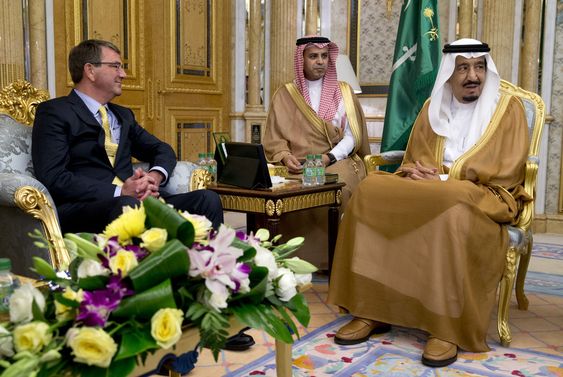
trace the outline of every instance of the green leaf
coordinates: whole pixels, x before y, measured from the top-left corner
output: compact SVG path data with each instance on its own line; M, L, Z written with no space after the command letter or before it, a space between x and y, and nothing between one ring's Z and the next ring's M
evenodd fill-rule
M148 325L140 329L129 329L120 333L121 337L121 341L119 349L114 359L115 361L131 357L136 357L136 355L149 350L158 348L158 345L151 335L150 327Z
M47 322L44 315L42 310L40 308L35 299L33 299L32 304L32 311L33 319L39 321Z
M195 230L192 223L188 221L186 221L178 227L177 232L177 239L181 241L185 246L190 247L191 247L194 241L195 237Z
M245 262L250 261L255 257L256 253L256 251L254 247L242 241L237 237L236 236L231 244L231 246L232 246L242 250L243 251L243 255L237 259L237 262Z
M99 261L97 254L103 254L103 250L99 248L96 244L88 240L87 238L91 238L90 234L86 233L79 235L71 233L66 233L64 236L65 239L75 243L77 248L76 249L78 256L88 259Z
M77 279L78 287L89 291L101 289L105 288L109 280L110 279L106 276L97 275L99 276L93 276L82 278Z
M283 306L274 306L274 308L278 311L285 322L287 326L289 326L293 333L299 338L300 338L297 327L287 312L285 307Z
M293 272L297 274L303 274L316 272L317 268L312 264L306 261L296 257L290 259L278 260L280 262Z
M233 306L231 309L238 319L250 327L257 329L261 329L265 331L274 338L289 344L293 343L293 339L289 330L284 321L281 320L270 307L263 304L257 305L249 305Z
M296 237L291 239L286 243L278 246L272 251L277 254L278 254L278 259L286 258L292 254L303 245L304 241L304 237Z
M7 369L5 369L1 376L4 377L18 377L27 376L31 375L33 371L37 366L39 362L39 357L33 356L35 357L29 357L23 358L10 365Z
M247 298L251 302L257 304L261 303L266 295L268 278L268 268L259 266L254 266L251 271L249 277L251 290L249 292L242 294L238 294L232 297L229 301L229 303L234 303Z
M71 262L69 266L69 271L72 281L77 281L78 279L78 274L77 272L81 262L84 260L82 257L75 257Z
M145 319L150 319L155 312L162 308L176 308L172 290L171 281L168 279L154 287L123 300L118 307L111 315L119 318L138 317Z
M39 257L33 257L33 259L34 271L41 276L45 277L45 279L50 280L56 280L57 278L56 273L52 266L48 262L43 259Z
M133 357L117 361L113 361L108 368L102 368L84 365L80 370L80 377L119 377L128 376L134 369L136 365L136 359Z
M286 307L290 309L296 318L303 326L307 327L309 323L310 319L310 312L304 295L300 293L292 298L287 304Z
M272 238L271 243L274 244L280 239L282 238L282 234L280 234L276 235L276 236Z
M201 318L199 317L201 317L211 309L209 309L200 303L196 302L194 302L188 309L185 316L192 321L195 322Z
M211 349L213 356L214 354L215 361L217 361L220 349L224 347L228 334L227 328L229 327L229 321L220 313L210 309L204 316L201 322L200 329L200 338L201 346Z
M189 258L186 248L180 241L173 239L165 244L160 250L151 254L139 263L139 265L130 272L128 276L132 282L134 290L138 292L142 291L159 283L167 279L188 274L190 265Z
M192 224L183 217L174 209L154 197L148 197L142 202L145 210L147 222L147 228L154 227L162 228L167 230L169 239L178 239L186 246L191 247L195 234Z
M75 300L69 299L63 296L63 293L59 292L55 292L54 295L54 299L61 304L62 304L68 307L79 307L80 303L79 302Z
M269 239L270 235L269 230L268 230L264 228L259 228L254 235L254 237L259 239L262 242L266 241Z

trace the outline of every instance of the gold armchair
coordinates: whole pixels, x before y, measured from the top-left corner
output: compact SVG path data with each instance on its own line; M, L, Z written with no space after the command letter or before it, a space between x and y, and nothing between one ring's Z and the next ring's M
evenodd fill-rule
M69 262L69 256L62 238L54 203L48 191L34 176L31 158L31 132L37 104L48 99L50 95L45 91L37 89L21 79L0 90L0 220L3 224L3 229L0 233L0 248L2 256L12 259L13 271L21 275L29 276L32 263L32 256L42 256L49 260L56 269L65 269ZM44 250L37 248L27 233L38 228L42 228L44 236L50 243L49 253L46 257Z
M500 339L502 345L508 347L512 341L508 320L508 311L513 287L516 279L516 296L519 310L528 310L528 301L524 292L524 283L530 259L533 241L532 231L531 227L534 215L534 201L532 200L524 205L519 215L517 225L507 226L510 240L506 256L505 268L500 282L497 326ZM545 119L545 104L539 95L525 90L501 79L501 90L518 97L524 105L530 137L530 144L526 166L524 189L534 200L537 171L539 162L538 150ZM400 163L404 155L404 151L390 151L363 157L367 171L375 171L379 166Z

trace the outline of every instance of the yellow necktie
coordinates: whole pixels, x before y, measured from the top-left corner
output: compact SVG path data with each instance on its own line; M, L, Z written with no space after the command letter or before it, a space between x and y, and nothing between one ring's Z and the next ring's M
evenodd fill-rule
M109 121L107 111L105 106L100 106L99 111L102 122L102 126L105 134L104 147L112 166L116 165L115 164L115 158L117 150L118 144L112 142L111 138L111 134L109 126ZM122 187L123 182L116 176L112 183Z

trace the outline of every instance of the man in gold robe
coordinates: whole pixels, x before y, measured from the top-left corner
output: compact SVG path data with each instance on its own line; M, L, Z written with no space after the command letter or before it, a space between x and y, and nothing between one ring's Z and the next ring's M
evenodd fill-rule
M362 157L370 153L364 116L361 106L349 85L343 82L338 82L335 65L338 54L338 46L327 38L318 36L308 36L297 40L294 60L295 80L279 88L272 99L267 120L263 144L268 162L285 164L292 175L302 174L302 163L308 154L321 154L327 173L338 173L339 181L347 183L343 190L343 208L355 187L366 176ZM302 235L305 230L307 234L305 244L299 252L300 256L322 268L327 268L327 211L321 208L287 215L280 226L280 231L285 236Z
M430 99L424 105L415 122L402 165L395 175L381 172L371 174L359 185L346 210L339 232L328 301L349 311L356 317L336 333L335 342L341 344L355 344L368 340L371 334L388 331L391 324L426 330L430 335L422 356L423 365L442 367L456 361L458 347L471 352L487 351L486 335L497 287L503 271L508 240L506 225L514 223L520 204L529 199L522 187L529 143L528 130L523 106L520 100L500 90L500 79L486 44L472 39L463 39L446 46L438 75Z

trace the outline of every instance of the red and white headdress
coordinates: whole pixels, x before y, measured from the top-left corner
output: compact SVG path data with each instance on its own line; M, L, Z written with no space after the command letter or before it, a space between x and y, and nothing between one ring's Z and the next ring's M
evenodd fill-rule
M304 60L303 55L306 48L313 46L320 48L324 48L328 46L329 59L327 69L323 78L323 82L320 103L317 115L321 118L329 122L333 120L342 97L338 83L336 69L336 61L339 50L338 46L327 38L314 35L310 36L306 36L297 40L294 60L295 82L300 92L310 106L311 102L307 85L303 70L304 64Z

